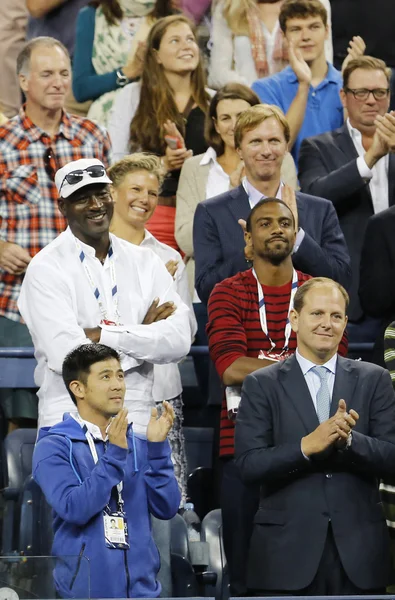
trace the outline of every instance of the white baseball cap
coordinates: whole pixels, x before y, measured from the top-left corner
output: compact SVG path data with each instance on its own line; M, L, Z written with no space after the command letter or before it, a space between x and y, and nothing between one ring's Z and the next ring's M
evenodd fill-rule
M112 182L106 174L106 170L103 164L100 160L93 158L89 159L85 158L70 162L56 172L55 177L55 183L60 197L66 198L81 188L89 185L102 183L111 184Z

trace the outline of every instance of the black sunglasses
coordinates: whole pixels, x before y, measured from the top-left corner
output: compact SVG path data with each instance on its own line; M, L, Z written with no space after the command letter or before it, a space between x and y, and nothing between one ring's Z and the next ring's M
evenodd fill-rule
M65 176L59 189L59 193L60 192L66 180L70 185L75 185L83 179L85 171L92 178L97 178L107 175L104 167L100 165L93 165L85 169L81 169L73 171L69 173Z

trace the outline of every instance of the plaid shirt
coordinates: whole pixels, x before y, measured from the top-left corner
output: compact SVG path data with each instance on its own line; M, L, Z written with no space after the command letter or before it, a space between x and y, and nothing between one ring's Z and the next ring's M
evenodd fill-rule
M54 181L55 172L69 162L83 158L99 158L107 168L110 163L111 144L105 130L89 120L64 113L58 134L53 138L36 126L27 116L22 108L19 115L9 121L0 128L0 240L15 243L27 250L32 257L66 228L66 221L59 211L57 203L58 194ZM16 305L24 275L10 275L0 268L0 316L4 316L14 321L22 321Z

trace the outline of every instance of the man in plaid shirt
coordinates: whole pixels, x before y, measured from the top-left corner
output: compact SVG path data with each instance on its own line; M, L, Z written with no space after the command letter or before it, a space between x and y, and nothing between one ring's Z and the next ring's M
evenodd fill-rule
M19 114L0 128L0 346L33 346L32 341L17 309L17 301L25 270L32 257L64 230L66 223L58 208L56 188L54 182L55 172L69 162L82 158L97 158L109 167L111 146L105 130L87 119L69 115L63 109L65 98L71 84L71 68L68 50L58 41L47 36L30 41L19 55L17 61L17 71L21 87L26 97L26 103L21 109ZM25 390L1 391L0 400L7 418L17 425L38 417L36 396Z

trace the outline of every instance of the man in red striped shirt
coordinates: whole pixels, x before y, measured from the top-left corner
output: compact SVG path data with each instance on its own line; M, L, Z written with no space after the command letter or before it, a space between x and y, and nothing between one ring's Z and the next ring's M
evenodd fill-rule
M266 198L257 203L249 215L246 225L246 257L252 258L253 268L239 273L216 285L210 297L208 305L209 322L207 328L211 357L222 380L228 391L237 392L248 374L287 357L296 350L296 334L292 331L288 317L293 305L293 297L298 287L312 276L295 270L292 263L292 256L296 235L295 219L288 202L274 198ZM224 543L229 569L231 595L246 595L246 562L254 515L258 507L259 488L244 485L234 462L234 421L229 418L227 406L224 398L221 412L220 435L220 456L224 459L221 497ZM347 355L347 344L343 338L339 354ZM288 188L284 195L294 194Z

